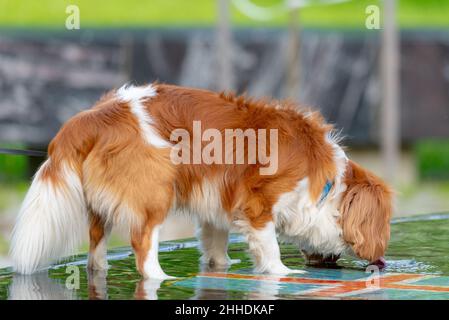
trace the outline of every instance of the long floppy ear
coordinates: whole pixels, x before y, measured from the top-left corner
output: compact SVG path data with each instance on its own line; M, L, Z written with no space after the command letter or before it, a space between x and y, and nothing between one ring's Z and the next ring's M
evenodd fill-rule
M390 237L390 221L392 213L392 191L381 179L353 162L349 160L345 180L347 188L343 196L340 208L341 216L341 222L344 240L351 245L353 250L360 258L368 260L372 262L384 256Z

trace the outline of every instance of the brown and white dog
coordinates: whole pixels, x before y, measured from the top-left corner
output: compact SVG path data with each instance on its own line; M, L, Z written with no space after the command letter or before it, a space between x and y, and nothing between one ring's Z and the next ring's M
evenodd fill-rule
M373 262L384 255L389 240L392 206L391 191L379 178L348 159L333 132L333 128L317 113L301 111L293 103L248 99L196 89L159 84L152 84L144 87L125 86L104 96L94 107L75 116L64 125L49 146L49 156L37 173L24 201L14 229L10 254L17 272L28 274L44 268L53 261L74 251L84 225L89 223L90 245L88 266L93 269L107 269L106 248L107 239L113 225L128 225L139 272L145 277L163 279L168 277L158 263L158 235L161 224L171 212L185 212L196 217L199 227L204 263L219 265L231 263L227 254L228 232L234 230L246 235L257 272L280 274L300 272L287 268L281 260L277 237L297 244L310 260L333 261L345 252ZM229 149L208 145L230 130L236 135L230 139L257 139L243 146L248 158L244 162L235 145ZM214 161L198 158L198 151L210 156ZM260 142L265 140L270 130L270 145L264 147ZM252 148L256 140L259 148L256 161ZM191 136L199 133L202 139L199 143Z

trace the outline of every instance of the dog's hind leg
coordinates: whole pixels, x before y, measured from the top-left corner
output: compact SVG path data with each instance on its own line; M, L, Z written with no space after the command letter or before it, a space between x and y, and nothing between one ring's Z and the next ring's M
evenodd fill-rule
M91 211L89 216L90 222L89 234L90 240L89 253L88 264L88 268L92 270L104 270L108 269L107 256L107 241L111 231L112 227L111 223L105 223L101 217Z
M139 272L144 278L161 279L166 279L173 278L165 274L160 265L158 257L160 223L147 223L142 226L140 230L133 230L131 233L131 243L135 253L136 261L136 265Z
M159 234L160 228L167 216L172 204L173 198L173 182L165 177L161 177L158 179L144 180L139 182L139 178L134 180L134 184L139 185L138 190L144 190L139 201L135 197L134 206L134 211L141 217L138 222L133 225L131 229L131 244L135 253L137 269L144 278L161 279L167 279L172 277L166 275L160 266L158 258L159 242Z

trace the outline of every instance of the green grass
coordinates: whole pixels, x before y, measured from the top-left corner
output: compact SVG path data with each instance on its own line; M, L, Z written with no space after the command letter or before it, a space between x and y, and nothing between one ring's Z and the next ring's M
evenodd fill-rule
M25 180L28 169L28 158L25 156L21 156L0 154L0 182L15 182Z
M60 29L64 28L67 15L65 9L68 4L76 4L80 9L81 27L134 27L157 26L170 27L193 26L210 26L215 23L216 11L216 0L126 0L41 0L37 1L27 0L0 0L0 26L15 27L48 27ZM315 6L302 9L301 14L301 22L305 27L365 28L365 8L372 4L379 4L380 0L354 0L350 2L324 6ZM428 28L449 27L449 1L443 0L402 0L400 3L399 20L401 27ZM286 26L287 14L282 14L271 21L255 21L247 17L232 6L232 19L236 26ZM259 5L267 7L279 4L283 0L251 0Z
M0 214L13 203L24 194L28 184L28 179L27 175L28 171L28 158L25 156L21 156L4 154L0 154ZM0 147L4 148L19 149L23 149L25 146L18 144L7 144L1 143Z
M424 140L417 143L415 150L419 174L421 178L426 179L436 179L438 180L449 179L449 140Z

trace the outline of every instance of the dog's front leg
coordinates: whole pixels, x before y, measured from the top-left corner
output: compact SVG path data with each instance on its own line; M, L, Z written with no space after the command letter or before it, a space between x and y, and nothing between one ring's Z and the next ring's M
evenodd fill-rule
M247 224L242 230L247 237L250 252L253 256L255 263L255 271L261 273L278 274L283 275L291 273L303 273L306 271L298 270L293 270L284 265L281 260L280 251L276 236L275 226L273 221L269 221L261 228L256 228Z
M201 263L211 266L228 266L234 263L238 263L241 261L237 259L234 260L230 259L227 253L228 247L228 243L229 231L226 229L221 229L217 228L210 223L206 222L201 222L199 226L199 234L198 236L201 242L201 250L202 252Z

